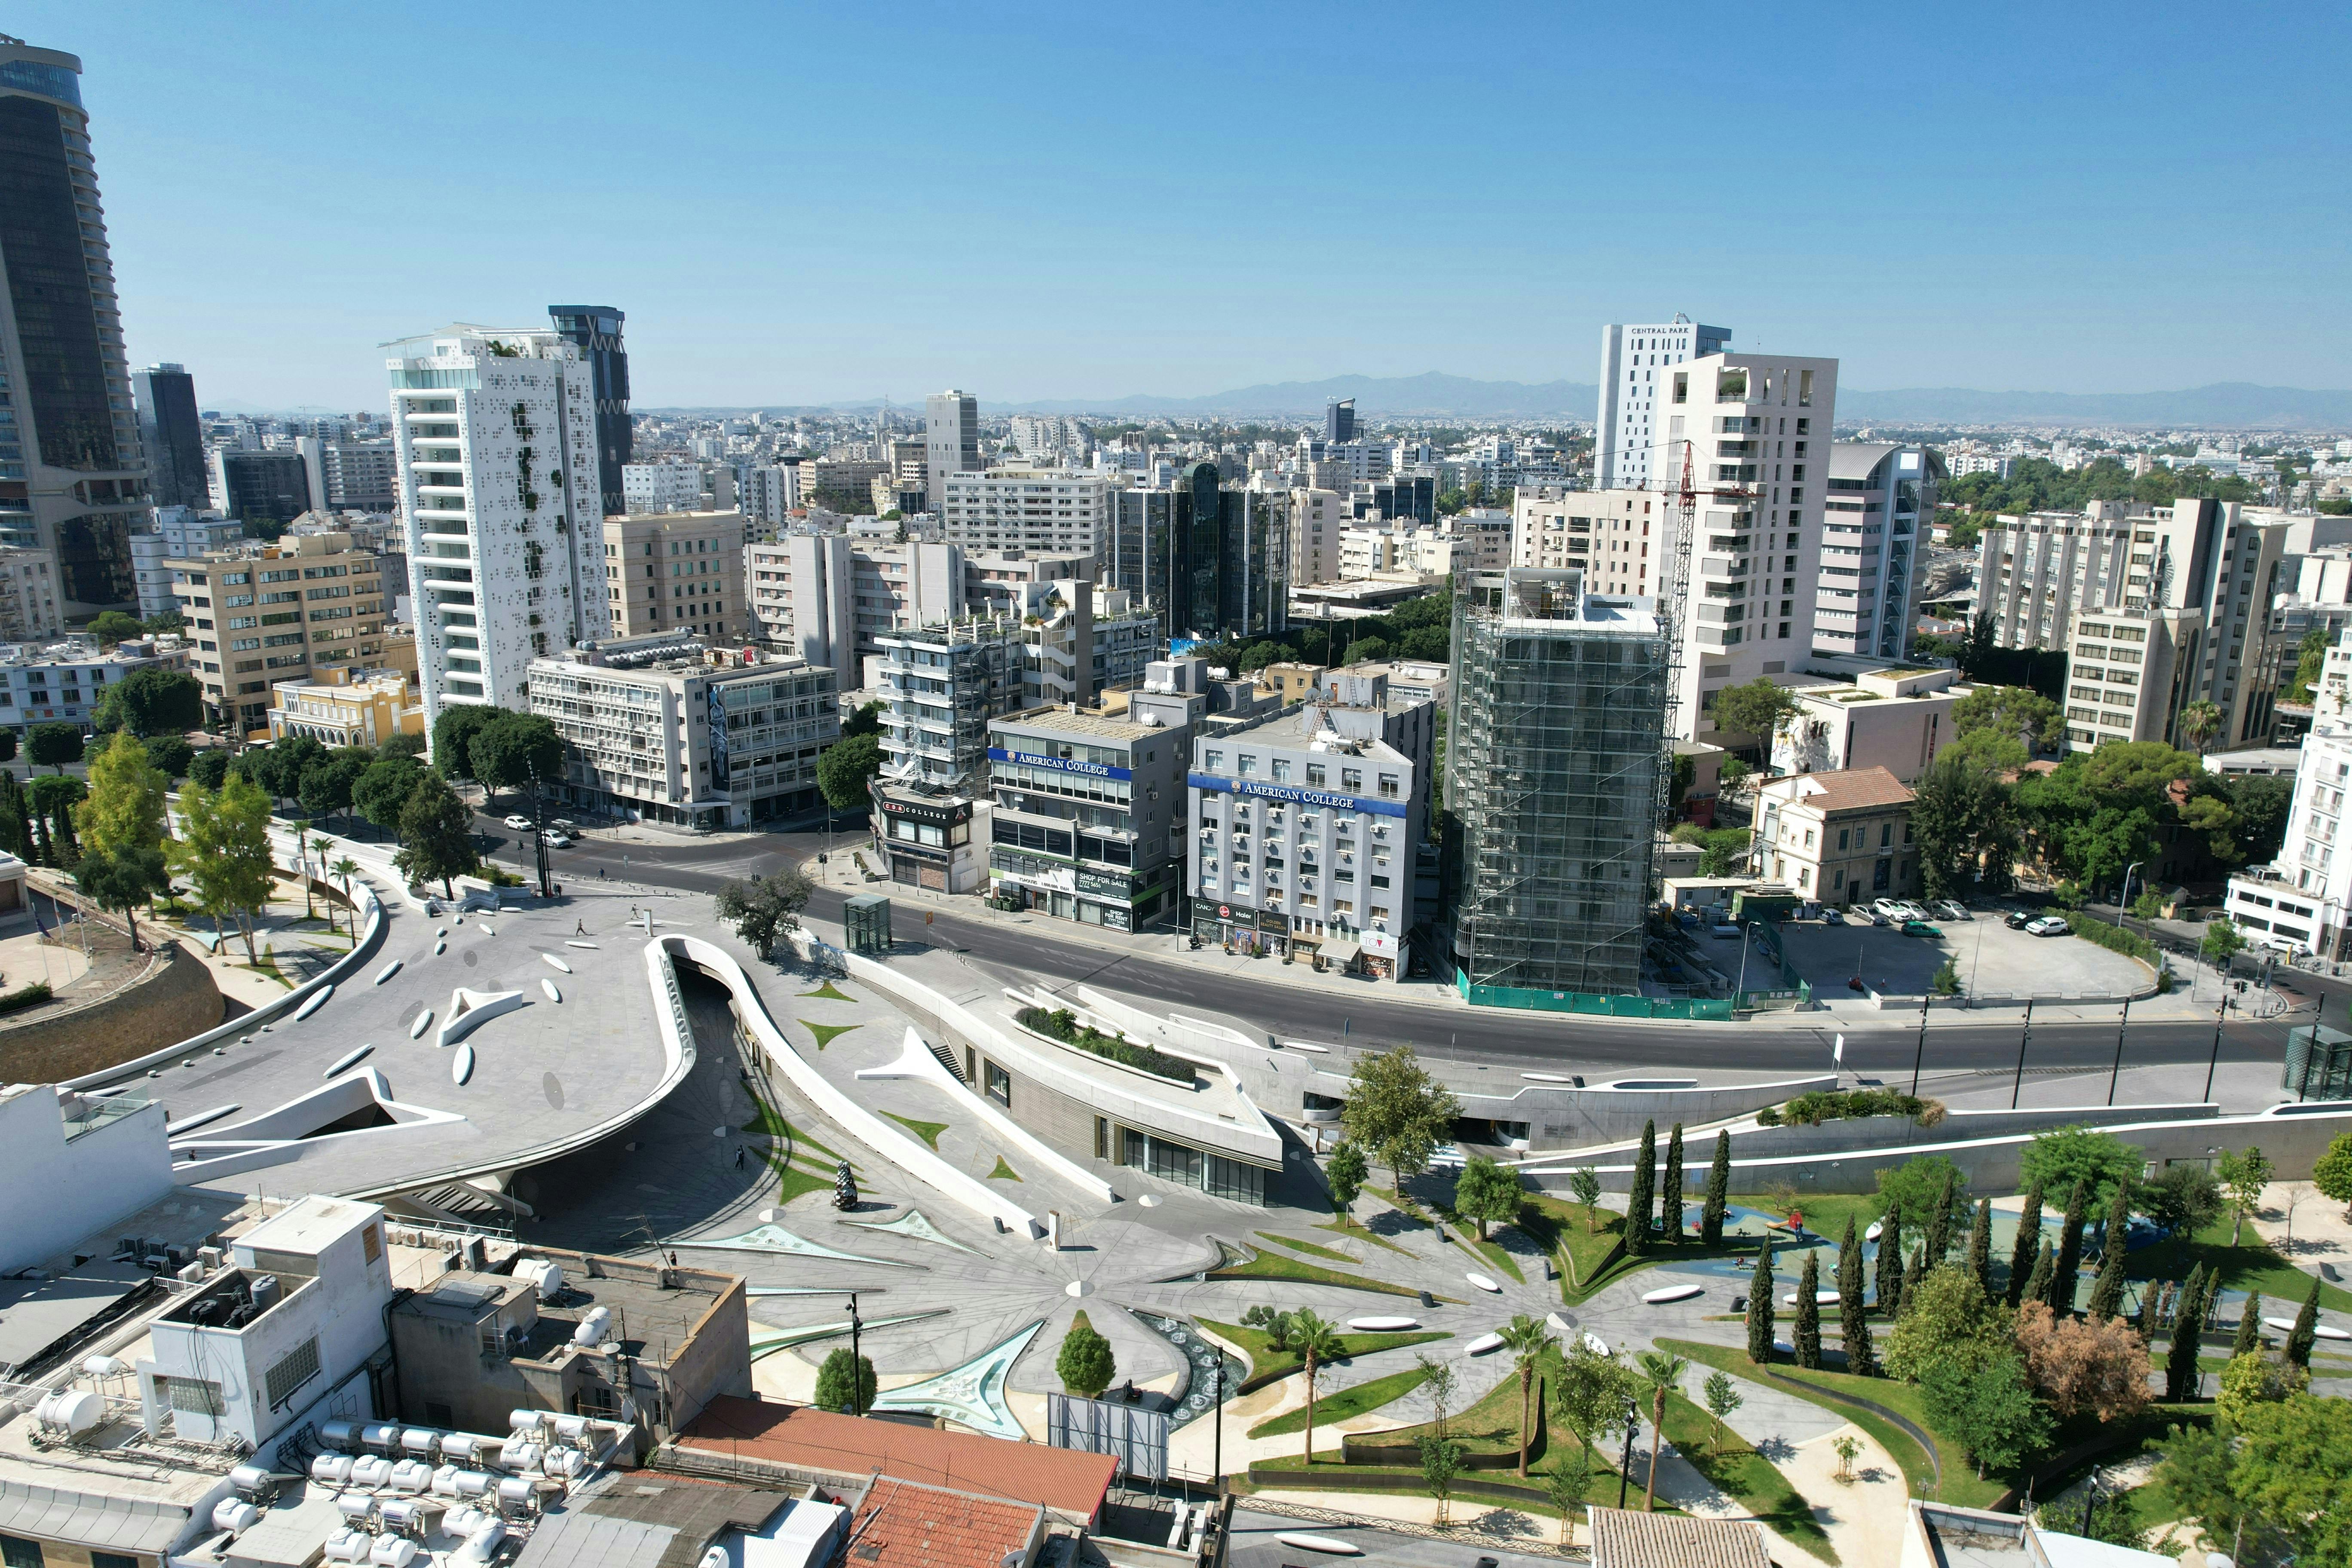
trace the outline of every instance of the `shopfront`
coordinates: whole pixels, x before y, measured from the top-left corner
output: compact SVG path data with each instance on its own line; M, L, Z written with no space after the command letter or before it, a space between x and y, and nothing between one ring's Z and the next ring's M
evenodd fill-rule
M972 844L973 802L957 795L928 795L908 786L884 785L878 780L873 794L875 851L887 863L888 879L896 884L946 892L970 891L976 879L976 858Z

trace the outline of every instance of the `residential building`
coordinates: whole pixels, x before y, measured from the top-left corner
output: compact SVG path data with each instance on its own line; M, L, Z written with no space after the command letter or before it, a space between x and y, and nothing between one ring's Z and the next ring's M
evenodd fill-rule
M325 496L320 505L328 510L391 513L397 510L399 491L398 455L391 439L378 440L330 441L323 446L320 460Z
M1273 697L1279 705L1286 706L1304 700L1317 689L1328 667L1297 661L1278 661L1267 665L1256 673L1257 689Z
M880 734L883 766L872 787L875 849L896 882L957 893L978 890L986 872L986 858L973 837L975 816L984 814L989 721L1036 705L1025 700L1028 646L1021 615L1008 614L882 632L876 638L879 651L873 687L884 703Z
M376 747L397 734L424 734L423 708L415 694L410 672L394 668L372 669L333 666L314 678L272 682L273 702L267 718L272 742L291 734L306 735L331 747Z
M52 551L23 546L0 546L0 643L40 643L64 637L62 580Z
M2089 751L2104 742L2160 740L2182 747L2242 745L2270 734L2276 682L2268 643L2270 607L2285 573L2284 524L2245 522L2236 503L2183 498L2175 506L2127 517L2129 561L2103 605L2087 591L2074 596L2064 638L2069 656L2065 711L2069 747ZM2208 734L2193 737L2184 726L2189 707L2210 701L2220 712L2219 725Z
M1617 595L1653 596L1662 591L1665 552L1671 548L1668 498L1658 492L1632 489L1577 492L1540 486L1516 495L1511 513L1508 565L1584 571L1592 592Z
M309 679L331 667L374 668L398 658L386 632L395 584L385 581L378 555L353 548L348 534L288 535L277 543L251 542L164 563L194 651L190 668L203 687L210 724L252 733L267 727L272 681Z
M1654 478L1662 487L1679 482L1679 470L1670 475L1653 475L1654 450L1664 427L1671 380L1658 371L1724 351L1730 342L1731 329L1700 326L1678 312L1671 322L1660 325L1606 325L1602 330L1593 483L1600 489L1650 488ZM1822 427L1825 438L1830 428L1825 419Z
M1192 742L1188 785L1190 927L1194 935L1235 948L1316 958L1392 979L1404 973L1407 942L1421 919L1415 875L1427 833L1436 710L1429 702L1392 700L1384 678L1338 668L1323 672L1314 695L1297 706L1223 726L1205 726Z
M837 672L794 657L708 646L699 637L676 631L588 643L530 665L530 711L548 718L567 742L566 774L557 794L566 804L592 811L708 829L737 828L791 816L819 804L815 780L816 758L840 733Z
M2045 511L2000 518L1981 533L1977 577L1979 610L1990 614L1995 646L2016 648L2063 647L2075 611L2121 608L2129 588L2146 601L2157 530L2150 509L2125 501L2093 501L2080 512Z
M1942 749L1956 738L1950 711L1975 689L1960 682L1957 670L1895 668L1860 672L1851 684L1823 680L1789 684L1797 708L1772 739L1770 764L1774 773L1837 773L1880 767L1906 784L1916 783Z
M625 313L610 306L559 305L548 307L555 331L576 347L589 365L594 408L594 456L604 515L636 510L628 503L622 475L634 456L634 430L629 410L630 390L627 353L622 338Z
M1817 649L1894 659L1906 658L1921 586L1916 563L1925 518L1932 518L1944 472L1940 456L1925 447L1885 442L1834 443L1831 444L1814 633Z
M1654 489L1671 494L1687 459L1697 489L1688 580L1676 619L1683 653L1675 713L1677 738L1732 746L1760 745L1766 738L1731 736L1716 730L1712 704L1720 689L1799 669L1812 651L1829 442L1834 410L1838 363L1832 359L1716 353L1663 370Z
M1801 898L1835 905L1866 903L1880 897L1908 898L1919 893L1918 857L1910 819L1914 793L1883 766L1774 778L1758 786L1750 858L1757 873L1791 889Z
M289 523L315 506L325 504L325 498L313 490L310 463L299 450L247 451L226 447L214 448L210 509L251 522Z
M741 471L738 489L740 506L753 538L772 538L790 524L791 513L801 507L800 469L796 463L751 468Z
M1514 564L1515 516L1512 510L1497 508L1470 508L1450 519L1449 531L1465 547L1456 552L1454 569L1463 572L1499 572Z
M530 661L607 635L610 623L601 526L603 505L595 452L593 371L574 345L551 331L505 331L457 326L398 343L388 363L428 732L444 704L472 702L523 710Z
M2346 795L2352 791L2352 630L2328 647L2314 696L2312 724L2294 757L2294 791L2280 850L2269 865L2250 867L2229 878L2225 913L2254 943L2337 960L2352 957L2352 849L2344 830Z
M1055 704L1029 710L990 721L987 750L994 808L989 864L992 895L1002 907L1026 909L1109 929L1133 931L1173 914L1180 904L1187 729Z
M1391 702L1429 702L1441 711L1449 708L1452 689L1449 665L1408 658L1383 662L1360 662L1348 666L1349 674L1384 679Z
M86 635L59 643L0 647L0 725L16 730L21 739L33 725L56 720L91 726L105 689L142 668L181 669L190 667L184 646L176 638L142 638L127 641L100 653Z
M690 463L626 464L622 469L622 505L604 515L621 513L642 515L689 512L697 510L704 486L701 468Z
M892 464L881 458L831 455L803 458L799 465L799 487L805 504L812 507L824 506L847 512L862 511L871 507L873 481L890 476Z
M136 603L129 533L149 509L148 469L124 348L121 311L76 57L0 36L0 154L9 170L6 199L0 205L0 542L48 550L56 559L67 618L79 620L105 608L129 609Z
M1030 466L1002 466L945 476L940 513L945 540L971 549L997 552L1034 551L1099 557L1107 543L1106 477L1097 473Z
M209 484L202 420L193 388L193 378L182 364L159 363L136 372L131 377L142 439L149 463L149 493L157 507L203 508L208 500Z
M925 414L926 469L930 510L944 511L947 477L981 468L977 402L974 395L952 389L927 397Z
M138 597L138 613L143 619L178 608L169 561L194 558L234 544L245 537L244 522L211 512L178 505L156 507L152 521L135 530L130 538Z
M1451 908L1456 984L1472 1002L1531 1002L1530 994L1637 994L1654 839L1669 774L1665 724L1667 650L1662 627L1643 600L1588 594L1580 570L1517 567L1472 578L1455 600L1446 779L1446 893Z
M1392 574L1416 574L1428 580L1445 576L1467 563L1470 546L1454 533L1382 520L1369 520L1341 531L1339 537L1339 581L1364 581Z
M602 523L612 637L625 638L683 631L714 640L742 639L758 634L745 601L743 519L738 510L608 515Z
M1009 444L1029 460L1044 462L1082 458L1091 444L1089 434L1081 423L1073 417L1014 415L1009 421Z

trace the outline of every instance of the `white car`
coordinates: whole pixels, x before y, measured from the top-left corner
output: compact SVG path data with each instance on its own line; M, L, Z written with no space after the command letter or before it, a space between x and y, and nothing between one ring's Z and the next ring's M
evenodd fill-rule
M2257 937L2252 945L2258 949L2265 949L2290 955L2299 953L2304 951L2293 939L2274 934Z
M533 822L527 816L518 814L507 816L503 820L504 826L510 830L522 831L530 831L534 826Z
M1972 921L1973 915L1955 900L1943 900L1935 901L1931 907L1935 915L1947 921Z
M1907 906L1901 900L1888 898L1875 900L1870 907L1874 914L1889 920L1897 921L1906 918L1912 918L1907 911Z
M541 832L541 837L542 842L549 847L558 848L571 847L575 841L569 834L551 828Z
M2023 928L2028 934L2045 937L2067 934L2072 931L2069 923L2062 917L2052 915L2042 917L2028 922Z

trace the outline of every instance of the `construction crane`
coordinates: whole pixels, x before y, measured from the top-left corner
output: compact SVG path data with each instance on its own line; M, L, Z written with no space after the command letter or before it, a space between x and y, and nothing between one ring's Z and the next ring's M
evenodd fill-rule
M1681 442L1683 451L1678 481L1669 493L1668 516L1674 537L1662 563L1659 621L1667 644L1667 684L1663 742L1664 755L1659 788L1658 821L1664 822L1671 803L1674 743L1678 726L1683 659L1682 623L1691 583L1692 542L1699 497L1747 504L1755 499L1745 488L1702 489L1696 479L1695 443L1687 438Z

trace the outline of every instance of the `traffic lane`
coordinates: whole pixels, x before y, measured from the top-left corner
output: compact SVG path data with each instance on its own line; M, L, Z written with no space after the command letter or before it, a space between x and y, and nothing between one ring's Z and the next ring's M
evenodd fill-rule
M1236 1568L1281 1568L1318 1559L1318 1549L1286 1546L1279 1538L1285 1534L1342 1541L1355 1552L1346 1562L1391 1568L1474 1568L1474 1564L1495 1563L1499 1568L1558 1568L1559 1557L1525 1555L1510 1551L1507 1537L1480 1535L1459 1540L1431 1539L1383 1529L1372 1522L1355 1520L1316 1521L1259 1511L1244 1506L1235 1508L1229 1526L1227 1561Z

